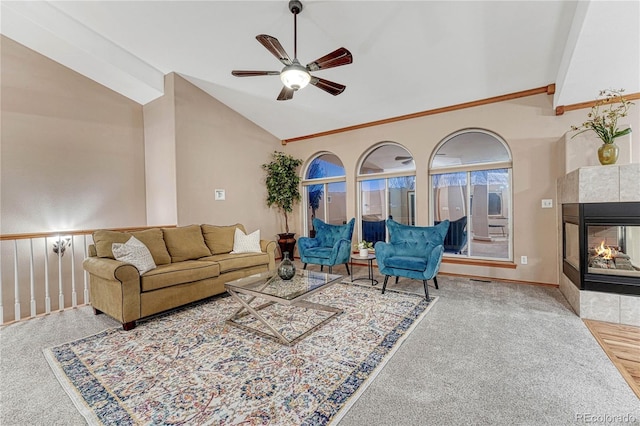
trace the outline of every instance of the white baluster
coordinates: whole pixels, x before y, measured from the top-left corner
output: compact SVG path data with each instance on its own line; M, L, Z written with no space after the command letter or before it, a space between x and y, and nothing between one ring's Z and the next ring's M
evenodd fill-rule
M35 290L34 264L33 243L33 239L31 238L29 239L30 247L30 313L31 317L35 317L37 313L36 309Z
M89 297L88 278L88 274L86 270L83 270L84 288L84 303L87 304L90 302ZM87 236L88 235L84 234L83 239L84 252L84 256L85 260L88 256L88 253Z
M60 311L64 310L64 304L65 306L64 299L63 287L62 272L62 258L60 246L61 246L61 238L58 234L58 242L59 250L57 254L58 258L58 273L59 295L59 304L58 308Z
M2 280L2 267L0 263L0 324L4 324L4 319L3 298L3 292L2 287L3 289ZM1 240L0 242L0 250L1 248Z
M44 262L45 276L45 313L48 314L51 312L51 302L49 288L49 267L48 254L49 256L48 249L48 240L45 236L44 253L44 258L45 264Z
M72 277L71 275L72 283L72 307L77 307L77 297L75 277L75 250L74 237L72 234L70 242L71 246L71 263Z
M19 282L18 259L18 255L17 240L14 240L14 288L15 302L14 319L18 322L21 318L21 307L19 297L20 294L19 289Z

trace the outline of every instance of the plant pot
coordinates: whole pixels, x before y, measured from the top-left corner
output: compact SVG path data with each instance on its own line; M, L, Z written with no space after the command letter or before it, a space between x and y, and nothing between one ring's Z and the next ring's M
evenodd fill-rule
M280 249L281 254L282 258L287 251L290 255L290 258L293 259L293 255L296 242L295 233L282 233L277 235L279 238L277 242Z
M602 144L598 150L598 156L599 160L602 165L611 165L616 163L619 155L619 147L614 143L609 143L607 144Z
M368 257L369 253L369 249L360 249L359 252L360 257Z

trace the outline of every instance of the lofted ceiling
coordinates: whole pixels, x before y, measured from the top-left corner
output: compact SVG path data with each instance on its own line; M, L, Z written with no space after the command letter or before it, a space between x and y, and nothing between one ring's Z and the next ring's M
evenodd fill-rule
M304 65L342 46L352 51L354 61L349 65L312 73L316 76L346 85L345 92L335 97L311 85L299 91L290 101L275 101L282 86L278 76L237 78L231 75L232 69L280 71L283 65L254 38L259 34L274 35L293 58L293 17L286 1L78 1L18 2L1 0L2 34L144 105L163 94L163 75L175 72L280 139L288 139L540 87L555 83L554 107L592 100L603 88L624 88L630 93L640 92L640 1L348 1L314 0L303 1L304 8L298 17L298 57Z

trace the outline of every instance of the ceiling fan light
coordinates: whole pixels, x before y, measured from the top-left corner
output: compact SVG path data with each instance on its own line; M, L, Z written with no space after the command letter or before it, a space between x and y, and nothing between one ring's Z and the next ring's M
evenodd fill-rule
M293 64L285 67L282 71L280 75L281 80L283 84L287 87L296 91L305 87L308 85L311 79L311 76L307 70L302 66L298 63L294 62Z

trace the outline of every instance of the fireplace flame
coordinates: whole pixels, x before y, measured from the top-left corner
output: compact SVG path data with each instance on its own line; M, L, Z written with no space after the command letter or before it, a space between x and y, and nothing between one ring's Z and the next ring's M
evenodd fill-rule
M612 259L614 256L614 251L611 247L607 246L604 245L604 239L599 247L595 247L596 254L601 257L605 259Z

